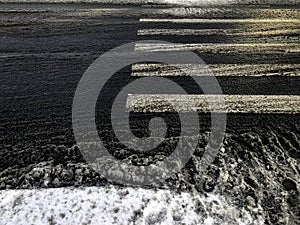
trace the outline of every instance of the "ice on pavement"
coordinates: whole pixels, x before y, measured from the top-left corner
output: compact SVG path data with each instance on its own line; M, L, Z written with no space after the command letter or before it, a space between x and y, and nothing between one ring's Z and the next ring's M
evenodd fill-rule
M233 205L222 196L215 194L204 194L178 193L168 190L154 190L138 188L118 188L114 186L108 186L106 187L66 188L54 189L14 190L8 190L0 191L0 224L14 225L43 224L103 224L187 224L207 225L214 224L226 224L230 225L239 224L263 224L263 218L258 218L254 219L248 212Z

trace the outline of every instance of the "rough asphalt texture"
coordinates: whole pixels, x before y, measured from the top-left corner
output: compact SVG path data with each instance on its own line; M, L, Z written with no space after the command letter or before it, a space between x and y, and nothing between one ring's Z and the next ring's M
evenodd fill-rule
M252 18L300 19L300 12L297 6L289 7L241 6L232 8L228 6L200 9L191 9L164 7L111 6L91 5L0 4L0 87L0 134L0 189L40 188L74 186L102 186L108 183L104 177L89 168L76 145L72 132L71 113L73 97L78 83L84 72L95 59L108 50L122 44L141 39L156 39L184 43L231 43L245 40L246 43L264 42L271 40L281 43L299 43L299 30L292 34L282 35L271 34L261 39L256 35L231 39L227 35L167 36L137 36L138 30L158 28L220 29L229 28L239 29L238 24L200 24L140 23L139 18L225 18L229 19ZM209 133L209 115L200 115L202 138L194 155L182 172L157 187L170 188L180 191L203 192L214 192L230 198L236 206L247 209L253 216L264 215L266 224L300 224L299 172L300 142L300 118L299 114L283 115L233 114L228 116L228 125L223 147L215 161L207 171L197 170ZM285 94L300 95L299 76L275 76L268 77L222 77L218 78L225 94ZM215 51L199 54L207 64L299 64L299 53L295 52L239 54L234 52L227 53ZM161 160L169 154L170 149L164 146L151 156L137 153L111 143L116 158L130 161L137 165L147 165L154 161ZM113 135L104 129L99 132L109 143ZM133 125L146 123L137 114ZM142 129L135 134L139 136L147 135L147 129ZM131 71L127 68L119 73L130 75ZM300 68L294 68L297 74ZM280 74L282 70L272 72Z

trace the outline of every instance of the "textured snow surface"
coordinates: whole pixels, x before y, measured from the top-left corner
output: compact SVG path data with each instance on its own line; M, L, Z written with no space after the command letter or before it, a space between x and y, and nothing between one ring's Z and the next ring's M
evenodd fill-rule
M0 2L24 2L29 3L27 2L61 3L98 3L121 4L171 4L191 6L215 5L230 4L278 4L282 5L289 4L295 4L293 5L299 4L299 0L0 0Z
M201 194L193 195L189 193L177 193L167 190L152 190L137 188L118 188L111 186L106 187L93 187L78 189L71 188L49 189L19 190L6 190L0 192L0 224L10 224L14 225L29 224L103 224L192 224L203 225L218 224L263 224L263 217L255 219L251 217L249 213L230 204L224 197L213 194Z

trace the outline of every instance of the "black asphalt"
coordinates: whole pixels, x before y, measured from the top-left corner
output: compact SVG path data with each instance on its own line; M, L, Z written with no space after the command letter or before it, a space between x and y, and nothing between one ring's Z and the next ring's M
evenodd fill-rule
M166 23L158 24L139 23L140 18L194 18L188 14L177 16L162 10L170 7L160 7L114 6L90 4L0 4L0 162L0 189L48 187L104 185L108 182L100 175L89 169L75 144L72 128L72 102L78 82L89 65L103 53L122 44L138 40L142 38L164 40L183 43L233 43L228 37L222 36L173 37L169 36L141 37L137 35L139 29L164 28L191 28L195 29L222 28L225 24L188 24L182 25ZM201 150L205 145L205 139L201 142L195 156L183 171L184 181L177 177L168 181L168 186L182 190L196 188L199 192L212 191L216 187L223 186L222 193L231 197L235 195L235 185L240 194L236 201L239 206L246 207L248 195L258 204L262 204L267 213L266 224L281 224L282 218L288 216L299 219L299 167L294 163L300 159L300 115L279 115L239 114L228 116L228 127L224 145L226 153L218 157L207 173L209 180L199 177L202 171L197 171L197 157L201 156ZM225 94L300 95L300 77L276 77L219 77L218 79ZM299 64L299 53L283 53L274 54L217 54L209 53L200 55L207 64L234 63L238 64L277 63ZM227 7L205 14L204 18L252 18L258 10L254 5L234 8ZM280 196L288 205L288 210L278 203L272 203L274 198L280 195L284 190L288 194ZM227 169L231 180L224 184L216 179ZM200 115L204 131L209 131L208 115ZM128 150L117 156L124 158L133 153ZM50 181L46 186L44 181L46 173L50 173ZM237 163L237 167L228 168L223 166L232 163ZM120 73L130 76L130 67ZM101 135L112 135L102 129ZM235 28L235 24L227 24L228 28ZM297 184L295 188L291 185L292 189L286 184ZM33 168L39 168L41 172L37 173ZM243 179L247 184L240 184ZM271 175L274 179L269 181Z

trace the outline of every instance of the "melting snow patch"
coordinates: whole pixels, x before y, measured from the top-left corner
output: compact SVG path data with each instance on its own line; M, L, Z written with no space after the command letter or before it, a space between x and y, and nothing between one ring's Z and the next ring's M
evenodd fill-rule
M43 224L94 224L98 225L113 224L193 224L201 225L220 224L263 224L263 218L252 218L248 211L237 208L226 201L224 197L218 195L208 194L199 194L195 195L188 193L183 193L179 194L168 190L152 190L137 188L118 188L111 186L106 187L92 187L80 189L64 188L56 189L22 190L10 190L0 191L0 224L14 225Z

